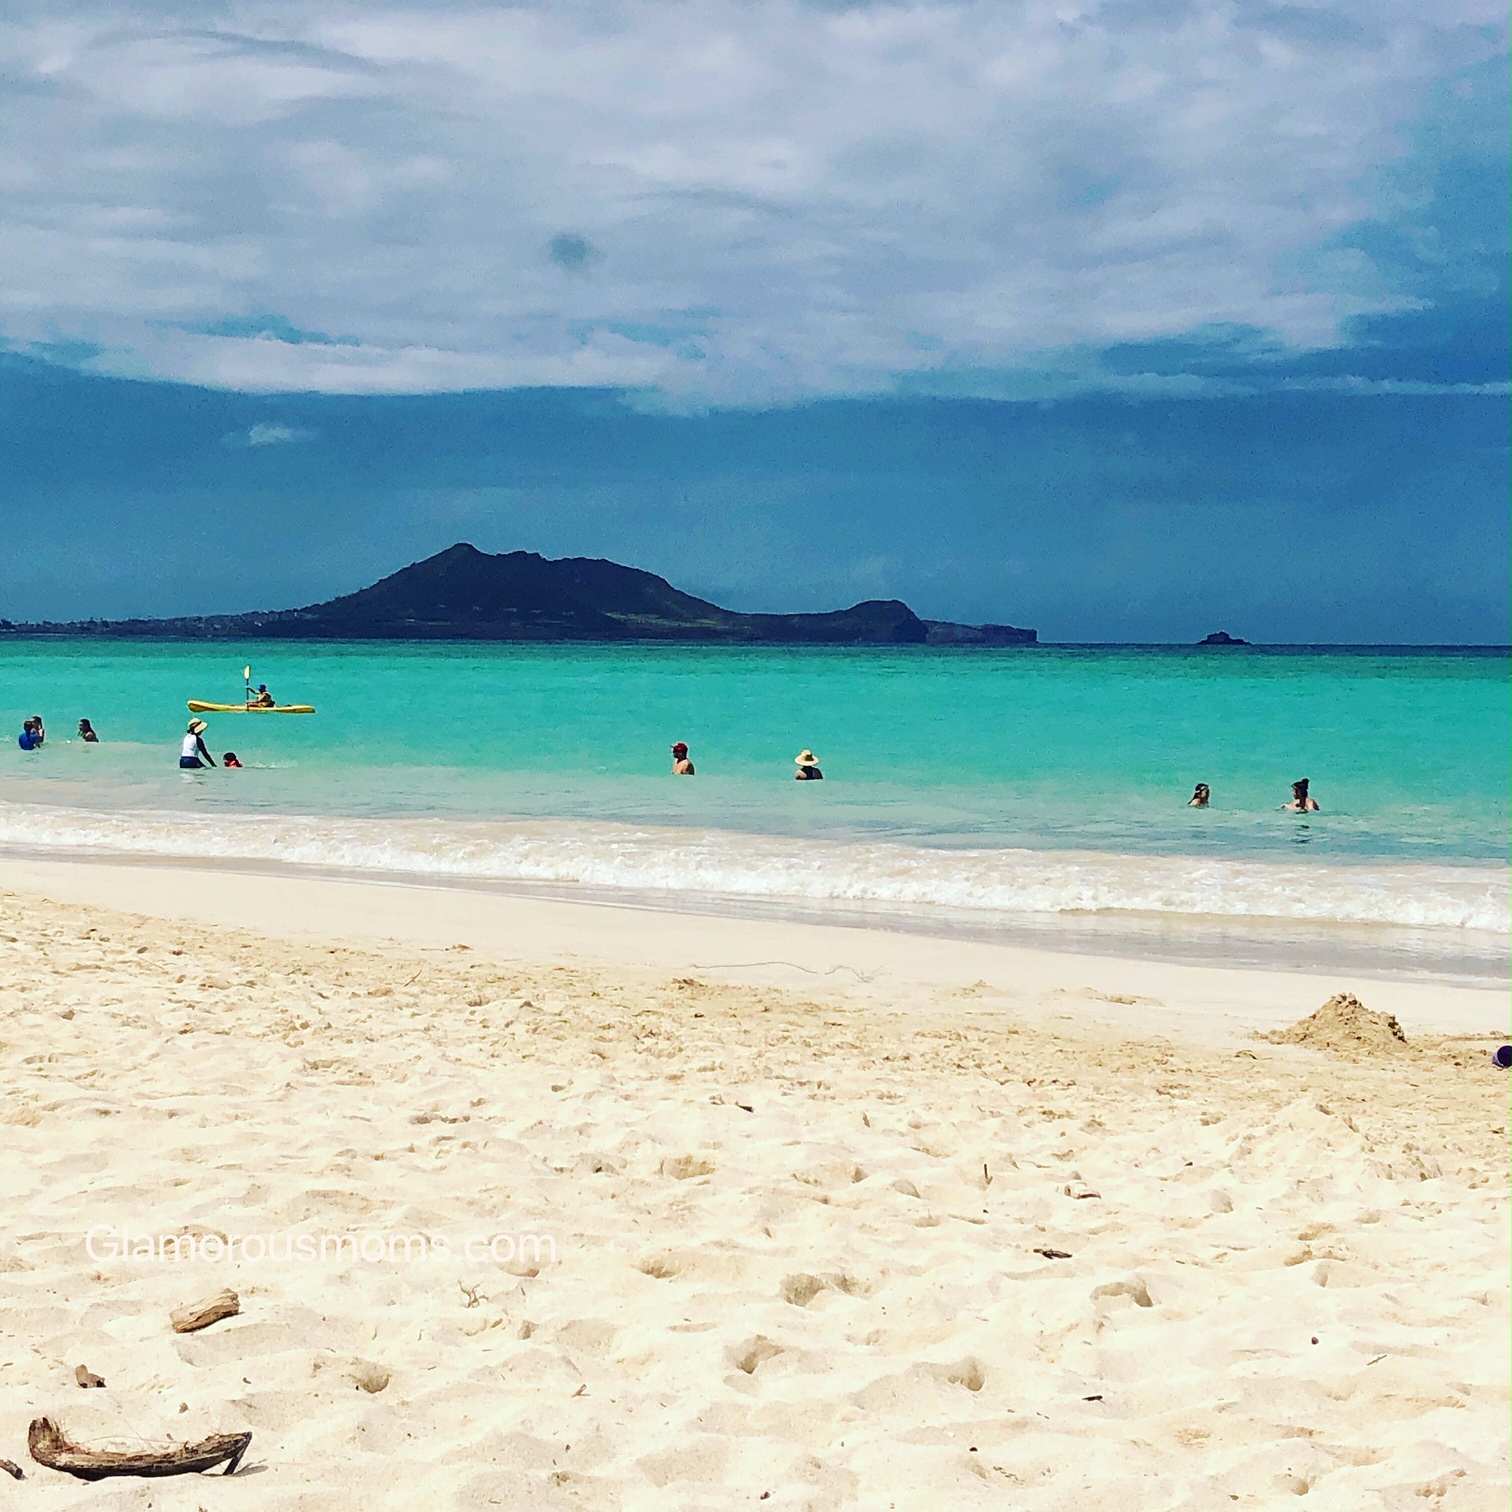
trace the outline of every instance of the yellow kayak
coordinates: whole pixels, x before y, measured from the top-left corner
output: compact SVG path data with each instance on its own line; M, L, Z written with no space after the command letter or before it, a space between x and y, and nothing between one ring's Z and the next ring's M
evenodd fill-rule
M193 700L188 700L187 709L193 713L252 713L275 714L312 714L316 712L314 706L300 704L287 705L228 704Z

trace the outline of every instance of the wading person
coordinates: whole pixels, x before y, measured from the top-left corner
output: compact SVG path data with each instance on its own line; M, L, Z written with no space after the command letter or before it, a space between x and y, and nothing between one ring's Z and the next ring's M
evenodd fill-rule
M188 721L187 732L182 742L179 765L182 770L193 770L216 766L216 764L203 739L207 726L204 720L195 718Z
M1292 800L1283 806L1283 811L1299 813L1320 812L1320 807L1317 801L1309 795L1310 779L1304 778L1292 783Z

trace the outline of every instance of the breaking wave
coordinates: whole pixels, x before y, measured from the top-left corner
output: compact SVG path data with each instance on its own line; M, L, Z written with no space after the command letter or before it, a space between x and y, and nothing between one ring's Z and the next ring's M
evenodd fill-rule
M104 813L56 806L0 803L0 844L8 848L343 869L383 875L685 895L793 906L878 906L901 912L951 910L983 919L1057 915L1139 914L1174 918L1271 920L1512 934L1509 875L1503 868L1415 863L1290 862L1015 849L949 849L897 843L756 836L731 832L560 821L522 822L129 812Z

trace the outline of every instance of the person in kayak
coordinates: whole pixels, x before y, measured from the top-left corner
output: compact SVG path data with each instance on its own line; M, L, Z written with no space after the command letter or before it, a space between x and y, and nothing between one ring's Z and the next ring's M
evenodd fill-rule
M1210 786L1202 781L1195 785L1193 796L1188 801L1188 806L1197 807L1208 807L1210 800Z
M794 759L797 769L795 773L795 780L803 781L822 780L824 775L818 764L817 759L810 750L805 749Z
M88 718L80 718L78 725L78 735L81 741L88 743L98 743L99 737Z
M188 722L187 732L182 742L179 764L181 769L191 770L217 766L204 741L203 735L207 728L206 721L195 717Z
M267 708L276 706L276 701L267 688L266 684L259 684L256 694L249 699L249 707Z
M679 741L671 746L671 753L673 758L672 771L673 775L695 775L695 768L689 757L689 748L687 743Z

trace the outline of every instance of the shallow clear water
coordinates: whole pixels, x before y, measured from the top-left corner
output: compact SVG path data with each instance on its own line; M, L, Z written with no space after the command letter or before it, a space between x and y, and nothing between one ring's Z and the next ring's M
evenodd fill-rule
M1512 713L1505 653L1046 648L1015 652L615 647L183 645L29 641L0 644L0 708L12 731L0 750L0 844L342 867L490 882L590 887L814 909L881 908L917 924L966 919L977 930L1052 918L1281 921L1410 932L1423 954L1498 956L1509 932L1508 841ZM237 749L246 770L182 775L175 766L188 697L235 701L246 659L282 700L315 702L315 717L210 716L212 750ZM1302 819L1279 812L1293 778L1307 775L1324 812ZM48 747L27 755L13 741L23 716L37 711L48 721ZM807 745L824 761L824 784L793 783L791 757ZM687 739L700 773L692 782L668 776L668 745ZM103 744L69 741L79 715L93 719ZM1208 811L1184 806L1196 780L1214 789Z

